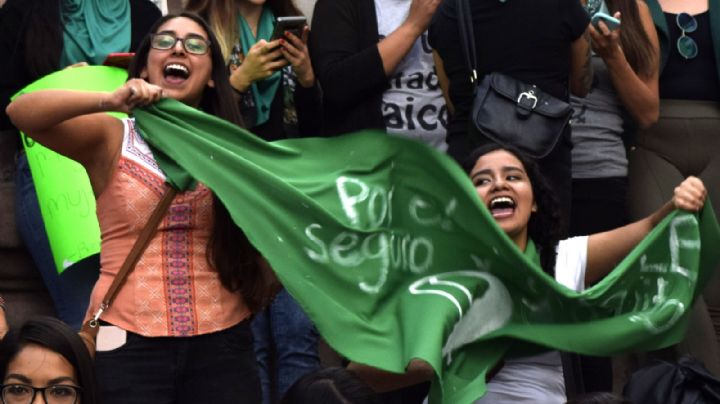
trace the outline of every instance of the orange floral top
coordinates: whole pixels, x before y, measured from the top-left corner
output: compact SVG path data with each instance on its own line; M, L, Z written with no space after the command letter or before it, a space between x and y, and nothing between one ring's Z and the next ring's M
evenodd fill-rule
M231 292L222 286L218 273L207 262L206 249L213 220L212 193L206 186L199 183L196 189L178 194L173 201L166 216L161 222L155 235L109 309L101 315L101 319L126 330L145 336L193 336L227 329L248 317L251 313L239 292ZM97 200L97 210L102 236L100 277L93 290L87 317L92 317L146 222L166 189L165 178L147 145L136 131L133 119L126 119L121 157L110 183Z

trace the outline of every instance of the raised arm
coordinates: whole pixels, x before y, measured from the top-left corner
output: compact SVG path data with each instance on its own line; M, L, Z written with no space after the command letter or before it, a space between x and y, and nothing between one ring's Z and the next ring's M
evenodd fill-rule
M378 50L383 63L383 67L386 75L390 76L413 46L418 37L426 30L441 0L412 0L410 10L407 18L399 27L385 38L380 41L378 45Z
M659 44L657 34L647 5L641 1L637 1L638 10L643 29L650 42L651 52L646 71L638 72L633 70L620 44L620 29L610 32L602 22L599 31L593 27L589 28L592 39L593 48L598 55L602 57L607 67L616 92L627 110L641 128L646 128L655 123L659 116L659 90L658 86L659 70ZM620 18L619 12L614 17Z
M32 138L45 146L82 164L88 172L96 194L100 191L96 187L97 180L102 179L104 173L111 169L111 165L120 149L123 127L121 121L104 113L107 112L128 112L136 106L156 101L161 97L162 92L160 88L139 79L132 79L112 93L74 91L70 90L43 90L22 95L8 106L6 112L15 126Z
M587 263L585 278L585 284L589 285L603 278L664 218L676 208L693 212L699 211L703 206L706 198L707 192L702 181L695 177L689 177L675 188L673 198L651 215L638 221L616 229L591 235L588 240Z
M376 93L378 89L387 86L388 78L412 47L418 37L425 31L440 0L413 0L408 17L396 30L377 43L375 37L368 40L367 35L377 36L378 32L370 33L367 24L377 25L375 21L366 21L371 18L376 18L374 13L358 13L359 6L352 0L318 0L315 6L310 39L310 53L316 75L321 83L326 101L341 108L361 103L367 97ZM375 45L363 46L371 42Z

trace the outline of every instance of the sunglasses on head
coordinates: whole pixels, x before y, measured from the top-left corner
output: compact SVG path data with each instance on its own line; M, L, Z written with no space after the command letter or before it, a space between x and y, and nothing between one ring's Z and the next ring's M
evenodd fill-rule
M152 48L159 50L168 50L174 47L179 40L186 51L191 54L199 55L203 55L208 52L210 45L210 41L199 35L190 34L184 38L178 38L175 34L166 32L167 33L161 33L151 34L151 40L150 44Z
M676 43L678 51L683 58L687 59L691 59L696 57L698 53L698 46L694 39L686 35L686 33L691 33L697 30L698 24L695 18L690 13L683 12L676 15L676 23L682 32Z

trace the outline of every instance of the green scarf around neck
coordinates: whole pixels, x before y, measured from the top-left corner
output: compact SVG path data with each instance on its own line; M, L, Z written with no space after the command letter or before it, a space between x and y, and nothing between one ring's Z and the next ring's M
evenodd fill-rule
M131 13L129 0L62 0L60 6L61 21L63 25L63 49L60 59L61 68L80 62L86 62L92 65L101 65L109 53L117 52L126 52L130 50L131 34Z
M268 121L270 115L271 105L281 81L281 71L278 70L265 79L254 82L251 86L251 90L256 109L256 119L253 126L258 126ZM275 16L268 6L263 6L263 10L258 23L257 30L257 36L254 35L248 23L242 15L238 15L238 20L240 35L240 41L243 54L247 55L251 47L261 39L270 41L274 29L275 21Z
M542 269L540 258L535 244L532 239L528 239L526 248L524 252L524 256L532 263L536 265Z

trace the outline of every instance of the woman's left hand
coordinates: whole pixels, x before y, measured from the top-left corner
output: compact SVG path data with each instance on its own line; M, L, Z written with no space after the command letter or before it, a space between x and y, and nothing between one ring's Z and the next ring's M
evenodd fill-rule
M281 41L281 50L283 55L291 65L298 79L300 85L305 88L312 87L315 83L315 77L310 58L307 46L307 42L309 34L309 29L306 25L303 30L301 39L289 31L285 32L285 37Z
M697 212L703 207L707 194L706 188L701 180L696 177L690 176L675 188L672 202L675 208L693 212Z
M589 31L592 41L591 45L594 52L606 61L617 57L624 56L620 43L620 34L621 26L611 31L602 20L599 23L599 29L592 24L589 25ZM615 12L614 17L620 20L620 12Z

